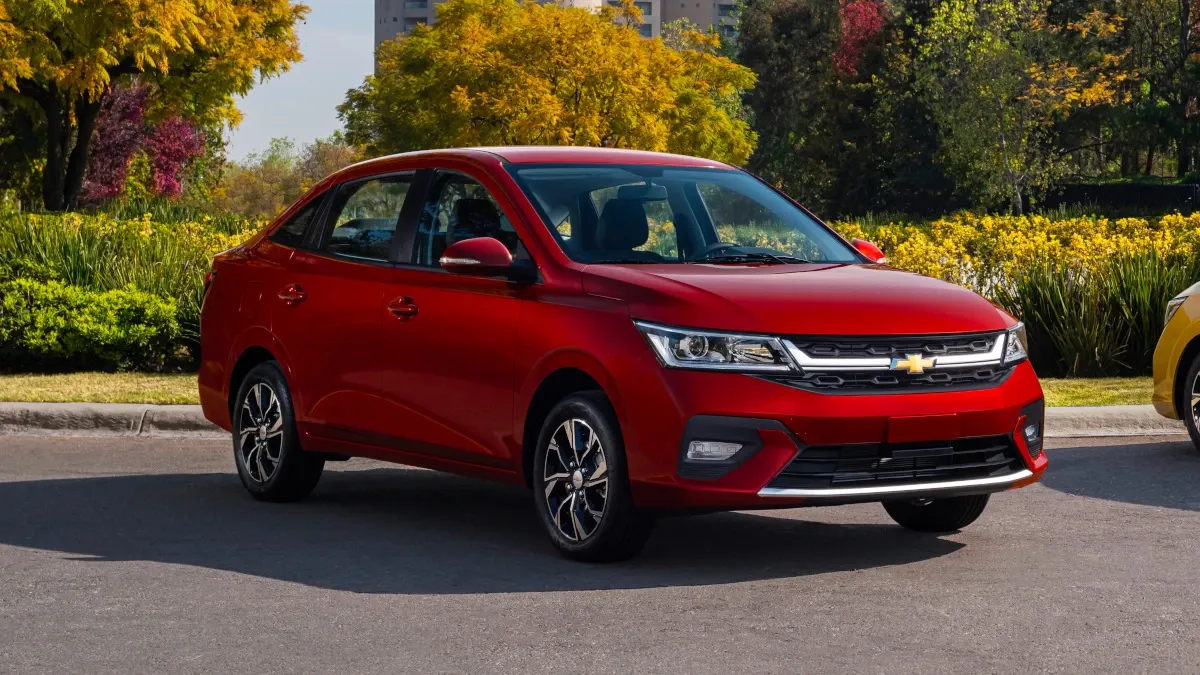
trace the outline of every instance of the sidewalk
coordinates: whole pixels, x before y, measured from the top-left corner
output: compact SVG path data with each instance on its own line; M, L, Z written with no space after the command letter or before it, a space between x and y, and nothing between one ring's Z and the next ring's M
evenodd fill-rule
M78 403L0 403L0 434L23 434L77 436L107 435L124 436L199 436L220 437L227 434L204 419L199 405L86 404ZM1148 405L1128 405L1124 406L1047 408L1046 436L1050 438L1110 436L1139 436L1187 434L1182 422L1161 417Z

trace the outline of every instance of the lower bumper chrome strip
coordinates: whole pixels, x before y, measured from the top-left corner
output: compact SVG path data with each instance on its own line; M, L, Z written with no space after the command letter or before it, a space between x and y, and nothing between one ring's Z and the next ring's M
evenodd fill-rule
M1017 472L1000 476L950 481L868 487L800 489L766 487L759 491L758 497L850 497L898 495L936 491L978 487L996 486L1013 483L1033 476L1033 472L1025 468Z

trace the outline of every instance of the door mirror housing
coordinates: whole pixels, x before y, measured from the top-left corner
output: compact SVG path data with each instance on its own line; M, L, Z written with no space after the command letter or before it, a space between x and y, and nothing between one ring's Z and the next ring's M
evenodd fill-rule
M869 259L872 263L881 264L886 264L888 259L879 247L868 241L856 238L850 241L857 251Z
M477 237L456 242L445 249L439 261L442 268L449 272L469 276L487 277L507 274L513 266L513 258L505 245L497 239L489 237Z

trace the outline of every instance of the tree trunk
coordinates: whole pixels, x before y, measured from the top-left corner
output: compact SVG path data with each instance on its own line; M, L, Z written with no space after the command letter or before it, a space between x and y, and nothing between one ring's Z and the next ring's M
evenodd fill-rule
M1177 141L1177 177L1182 178L1191 172L1191 147L1182 138Z
M42 104L47 120L47 157L43 175L43 207L49 211L62 211L76 208L90 157L90 146L103 98L90 102L83 96L72 104L65 105L56 88L51 86ZM73 106L75 125L71 124Z
M1131 149L1127 148L1122 148L1120 152L1120 175L1123 177L1128 177L1132 175L1136 172L1136 157Z
M77 130L75 144L66 167L63 196L66 209L75 209L85 176L88 162L90 158L90 147L103 98L99 97L94 102L82 97L76 103Z
M65 208L63 200L63 187L65 175L64 158L65 140L70 134L60 98L57 93L57 88L51 85L47 93L43 106L47 124L46 133L47 153L46 162L43 172L43 206L50 211L59 211Z
M1153 167L1155 148L1152 146L1147 149L1147 154L1144 175L1149 176L1153 176Z

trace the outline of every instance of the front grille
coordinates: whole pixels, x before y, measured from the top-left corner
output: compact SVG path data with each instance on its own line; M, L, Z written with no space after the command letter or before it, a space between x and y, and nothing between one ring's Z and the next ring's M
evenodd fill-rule
M902 337L877 337L863 338L841 337L803 337L790 339L793 344L810 356L820 358L856 358L903 357L915 353L936 356L987 354L1003 334L984 334Z
M1021 470L1025 466L1011 439L1006 436L989 436L937 442L861 444L806 447L768 487L783 489L807 489L861 487L983 478L1008 474Z
M1004 333L964 334L897 337L885 336L843 337L813 336L788 338L785 342L801 373L764 376L769 380L804 390L835 394L876 393L895 391L942 391L986 388L1000 384L1013 370L1001 363ZM914 357L933 363L922 372L911 373L903 368Z
M815 371L793 376L763 376L767 379L781 384L811 391L821 391L831 393L880 393L890 391L931 390L960 390L990 387L1004 380L1013 369L992 365L990 366L932 371L917 375L911 375L901 371Z

